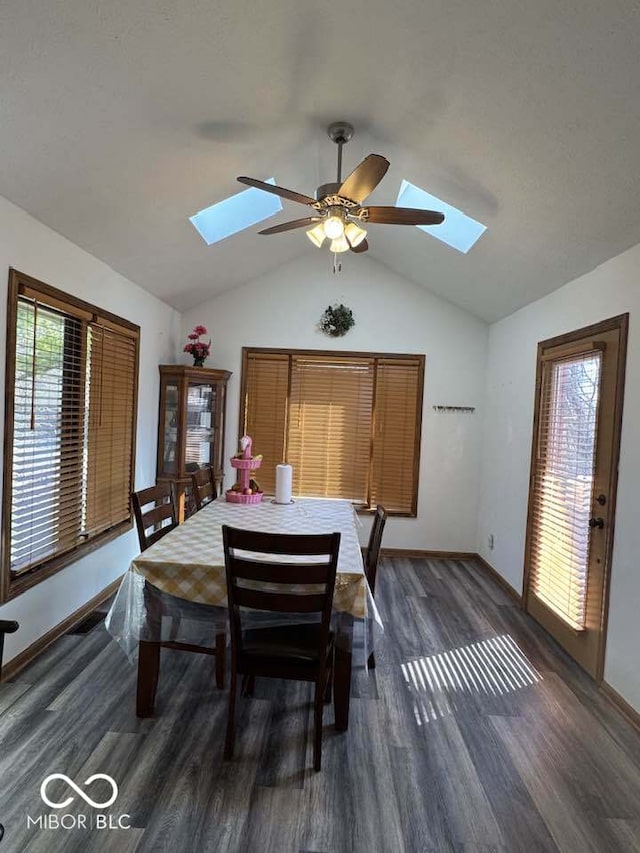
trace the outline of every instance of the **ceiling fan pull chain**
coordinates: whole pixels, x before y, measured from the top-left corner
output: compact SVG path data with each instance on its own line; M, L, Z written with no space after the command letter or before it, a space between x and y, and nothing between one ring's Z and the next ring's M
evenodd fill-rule
M336 274L340 273L342 269L342 264L339 258L338 254L334 253L333 258L333 273Z

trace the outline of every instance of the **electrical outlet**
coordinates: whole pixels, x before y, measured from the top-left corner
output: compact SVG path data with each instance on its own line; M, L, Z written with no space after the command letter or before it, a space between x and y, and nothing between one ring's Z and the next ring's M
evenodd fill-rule
M494 536L492 533L488 535L488 546L491 551L494 547Z

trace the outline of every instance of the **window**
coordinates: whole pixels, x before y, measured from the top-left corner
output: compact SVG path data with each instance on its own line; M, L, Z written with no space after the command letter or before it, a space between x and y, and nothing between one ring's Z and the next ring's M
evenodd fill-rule
M258 476L264 492L273 493L275 488L275 466L284 460L294 467L294 494L349 499L359 507L373 509L380 503L392 514L416 516L424 366L424 355L403 355L243 348L243 360L240 429L252 436L254 450L264 456Z
M250 227L278 213L283 207L279 197L252 187L208 207L189 217L191 222L207 245L211 245ZM275 178L268 178L265 183L275 185Z
M129 496L132 489L139 327L12 270L9 281L6 388L14 391L6 394L3 517L3 598L12 597L108 539L113 538L131 525Z
M397 199L397 205L423 209L431 209L443 212L445 216L444 222L436 226L415 226L419 229L443 242L462 253L466 254L473 246L486 230L486 226L468 216L458 209L403 179Z

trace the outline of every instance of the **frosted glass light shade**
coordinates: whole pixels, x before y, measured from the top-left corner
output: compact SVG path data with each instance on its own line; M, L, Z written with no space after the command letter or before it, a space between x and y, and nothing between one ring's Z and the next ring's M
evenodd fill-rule
M345 252L349 250L349 245L347 239L344 235L332 240L331 244L330 249L332 253L340 253Z
M349 222L345 228L345 234L352 247L358 246L365 238L367 234L367 231L361 228L354 222Z
M321 222L306 232L307 235L311 242L319 248L321 247L326 237L324 229L324 224Z
M344 222L339 216L331 216L325 220L323 224L325 236L330 239L334 240L343 236L344 234Z

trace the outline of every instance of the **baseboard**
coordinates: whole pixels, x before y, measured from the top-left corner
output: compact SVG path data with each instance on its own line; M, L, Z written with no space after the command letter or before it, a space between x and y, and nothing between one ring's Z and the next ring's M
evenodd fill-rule
M381 557L418 558L435 559L470 560L477 561L483 569L514 601L519 607L522 603L521 594L514 588L481 556L475 552L438 551L430 550L387 548L381 548Z
M86 603L16 656L10 660L2 668L2 682L8 681L16 675L56 640L82 621L101 604L117 591L123 578L121 576Z
M381 548L381 557L421 558L430 559L455 559L464 560L473 559L478 556L472 552L446 551L425 550L415 549L387 548Z
M632 706L613 688L605 681L602 681L599 687L601 691L613 705L617 707L618 709L639 732L640 730L640 713Z
M474 557L484 570L514 601L518 606L522 606L522 596L498 571L479 554L475 554Z

